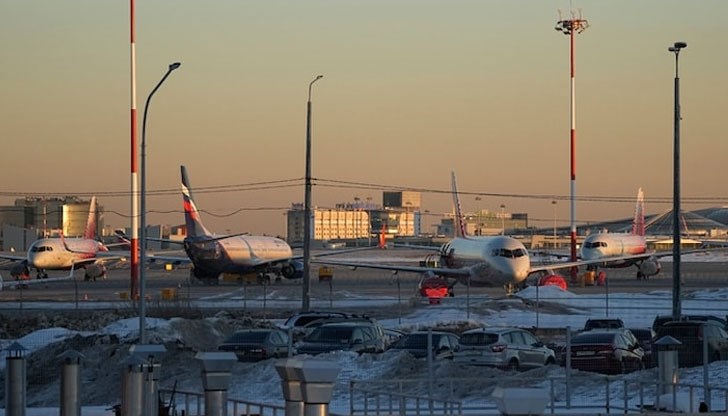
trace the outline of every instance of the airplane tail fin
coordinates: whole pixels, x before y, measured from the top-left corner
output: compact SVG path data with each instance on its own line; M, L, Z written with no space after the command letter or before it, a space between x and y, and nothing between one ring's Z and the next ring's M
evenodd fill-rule
M463 219L461 206L459 197L457 189L456 176L454 171L451 172L452 190L453 204L455 211L454 219L455 223L455 237L459 237L463 238L466 237L465 227Z
M211 235L201 222L199 212L194 202L191 191L187 174L186 168L183 164L181 167L182 192L183 196L183 203L187 236L189 237Z
M645 225L644 202L644 197L643 192L641 187L638 191L636 206L632 229L632 234L634 235L645 236Z
M83 237L87 239L95 239L96 237L97 220L96 215L96 198L94 195L91 200L89 208L89 212L86 226Z

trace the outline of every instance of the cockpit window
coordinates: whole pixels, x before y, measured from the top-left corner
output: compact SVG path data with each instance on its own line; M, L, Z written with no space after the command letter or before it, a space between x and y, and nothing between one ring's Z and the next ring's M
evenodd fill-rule
M606 247L607 247L607 243L603 241L596 241L594 242L588 242L584 244L587 249L593 248Z
M31 248L31 252L36 252L53 251L53 247L51 246L36 246Z
M495 257L514 258L522 257L526 255L526 251L520 248L512 250L503 248L498 249L493 249L491 254Z

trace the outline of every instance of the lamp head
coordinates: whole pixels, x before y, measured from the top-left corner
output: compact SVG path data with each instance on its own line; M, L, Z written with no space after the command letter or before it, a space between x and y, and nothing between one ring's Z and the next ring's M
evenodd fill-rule
M687 47L687 44L684 42L675 42L673 46L672 46L667 49L671 52L678 52L682 49Z
M313 80L316 81L320 79L323 78L323 75L317 75L315 79Z
M169 65L169 71L172 71L180 67L181 65L181 63L179 62L175 62Z

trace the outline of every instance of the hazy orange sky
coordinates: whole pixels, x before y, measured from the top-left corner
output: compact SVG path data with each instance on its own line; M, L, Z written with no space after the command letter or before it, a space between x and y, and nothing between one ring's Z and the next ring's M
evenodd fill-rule
M307 87L316 74L324 74L313 90L313 176L317 178L447 191L451 169L456 171L462 192L569 196L569 38L553 29L558 17L571 18L570 9L580 10L591 26L576 39L577 142L577 195L630 197L644 187L648 214L668 211L671 203L650 203L649 198L672 196L674 55L666 50L677 40L689 43L680 56L682 116L682 197L717 197L711 204L682 204L686 210L727 204L728 115L728 1L688 1L457 1L187 1L137 1L137 105L140 121L146 97L174 60L182 63L154 96L147 120L147 190L179 189L179 164L188 166L193 188L303 178ZM129 0L3 0L0 4L1 72L0 119L3 141L1 204L12 204L15 193L96 194L107 209L106 224L128 227L131 207L128 195L109 197L102 192L130 192L130 101ZM285 208L303 200L303 186L256 191L198 194L197 206L224 218L202 214L207 227L215 231L285 234ZM478 201L472 195L463 198L464 210L487 209L530 213L532 225L549 227L554 217L550 199L485 197ZM182 224L181 197L176 191L170 196L148 196L149 223ZM581 221L631 217L634 203L579 202L576 217ZM321 207L368 196L381 203L381 190L314 187L313 203ZM451 210L449 196L424 192L422 208L438 214ZM561 200L556 204L559 226L568 224L569 202Z

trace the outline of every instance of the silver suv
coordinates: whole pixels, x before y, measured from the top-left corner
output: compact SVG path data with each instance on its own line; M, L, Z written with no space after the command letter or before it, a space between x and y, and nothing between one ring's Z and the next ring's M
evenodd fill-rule
M555 363L555 352L547 347L535 336L526 330L515 328L479 328L464 332L459 339L460 348L454 353L453 362L466 364L490 366L513 370L533 368Z

